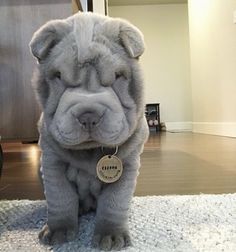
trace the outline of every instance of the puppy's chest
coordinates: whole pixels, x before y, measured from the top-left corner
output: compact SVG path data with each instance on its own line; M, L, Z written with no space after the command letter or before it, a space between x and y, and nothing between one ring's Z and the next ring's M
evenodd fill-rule
M102 182L98 179L96 171L97 159L97 157L91 156L88 158L79 158L70 163L67 170L67 176L68 180L76 184L78 193L81 200L87 197L92 196L97 199L101 191L102 186Z

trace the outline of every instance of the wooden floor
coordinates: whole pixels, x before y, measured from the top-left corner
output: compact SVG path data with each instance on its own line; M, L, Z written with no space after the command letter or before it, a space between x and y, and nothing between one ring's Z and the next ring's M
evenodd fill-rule
M236 192L236 138L231 138L199 134L187 133L163 133L151 135L149 140L145 147L144 152L141 159L142 165L135 194L138 195L155 195L178 194L222 193L231 193ZM23 144L9 143L3 144L4 158L3 174L0 183L0 199L40 199L44 198L42 188L38 179L37 171L39 164L40 152L36 144Z

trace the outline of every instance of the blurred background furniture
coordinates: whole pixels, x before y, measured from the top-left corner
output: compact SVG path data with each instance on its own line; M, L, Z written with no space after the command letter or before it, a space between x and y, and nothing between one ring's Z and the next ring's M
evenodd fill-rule
M40 111L32 88L31 81L36 62L30 53L28 45L34 32L43 24L52 19L61 18L65 18L72 14L72 5L71 0L1 0L0 3L0 87L0 137L2 141L33 141L38 139L37 124L40 115Z
M3 154L1 144L0 145L0 178L1 176L3 163Z
M146 104L146 109L145 113L148 125L150 129L151 132L154 128L156 132L161 131L160 114L160 103L153 103L149 104Z

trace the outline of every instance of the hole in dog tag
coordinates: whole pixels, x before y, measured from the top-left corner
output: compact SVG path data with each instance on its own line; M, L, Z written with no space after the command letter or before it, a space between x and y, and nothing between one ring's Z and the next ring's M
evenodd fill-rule
M111 155L107 155L103 157L98 161L96 169L98 178L103 182L108 183L112 183L118 181L121 176L123 171L123 167L122 162L117 156Z

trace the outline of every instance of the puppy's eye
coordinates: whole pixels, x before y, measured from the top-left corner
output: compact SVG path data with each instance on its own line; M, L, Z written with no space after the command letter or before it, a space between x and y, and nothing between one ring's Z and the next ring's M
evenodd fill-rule
M122 78L122 73L117 72L116 74L115 72L115 78L116 80L120 78L121 76Z
M59 79L60 81L61 77L61 73L59 71L54 73L54 77L55 79Z

